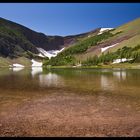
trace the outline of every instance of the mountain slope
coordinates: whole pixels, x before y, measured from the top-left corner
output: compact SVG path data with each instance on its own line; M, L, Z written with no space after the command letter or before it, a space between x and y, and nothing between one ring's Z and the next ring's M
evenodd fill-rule
M5 57L9 57L11 58L23 56L26 57L30 56L30 54L38 54L39 52L37 48L41 48L47 51L52 50L59 50L70 45L75 43L81 39L89 35L97 34L98 33L100 29L93 30L93 31L82 34L70 36L63 37L61 36L49 36L42 33L39 33L32 30L26 27L8 20L1 18L0 19L0 56Z
M118 34L100 43L99 45L93 46L89 49L83 54L77 55L77 59L84 60L91 56L96 55L101 55L102 53L101 48L104 48L115 44L117 45L113 47L106 50L104 53L115 51L118 51L116 50L125 46L131 47L135 47L135 46L140 44L140 26L139 28L140 22L140 18L139 18L135 20L125 24L121 26L120 26L109 33L115 34L118 33Z
M4 64L7 65L20 62L24 65L31 65L31 59L37 59L44 62L44 65L71 65L86 64L87 62L98 61L98 63L107 62L103 60L105 58L110 63L116 59L121 57L120 55L125 52L128 55L123 55L124 57L128 56L136 59L139 55L140 50L139 46L140 42L140 27L139 29L140 22L140 18L125 24L115 29L109 28L98 28L92 31L76 35L64 36L66 37L60 36L51 36L36 32L26 27L8 20L1 18L0 19L0 66ZM43 58L47 56L52 59L49 59Z
M46 35L42 33L38 33L34 31L16 23L0 18L0 52L1 56L3 56L8 57L6 56L14 57L22 55L22 56L26 55L24 53L28 51L29 51L36 54L38 53L37 47L44 48L45 50L60 49L62 44L64 44L63 37L57 36L46 36Z
M135 48L131 51L134 51L134 54L138 52L139 52L139 47L136 46L140 44L140 26L139 28L140 22L140 18L139 18L135 20L118 27L118 28L112 30L106 31L107 32L101 34L97 34L93 37L85 38L85 40L83 40L78 43L79 44L73 45L59 54L56 58L52 58L52 60L48 61L48 64L59 65L74 65L83 62L81 61L85 61L92 57L97 56L99 57L103 55L104 54L110 53L112 52L113 57L116 58L120 58L119 54L118 49L120 49L124 48L125 51L128 53L127 50L131 50L131 49L127 48L128 47L132 48ZM124 46L128 46L125 49L124 47ZM110 62L114 60L112 58L112 60ZM119 50L122 51L124 51L123 50Z
M56 56L56 52L57 53L63 49L61 48L68 47L82 40L87 37L92 36L93 36L99 33L100 29L99 27L98 29L85 33L76 35L66 36L65 37L59 36L51 36L36 32L24 26L8 20L1 18L0 19L0 66L8 66L8 65L13 63L13 61L9 59L14 59L15 62L22 62L23 65L26 65L26 63L23 63L23 62L28 60L29 61L28 65L29 64L31 59L34 58L42 60L42 55L44 58L44 56L39 50L41 49L49 55L47 56ZM18 57L19 58L24 61L19 61Z

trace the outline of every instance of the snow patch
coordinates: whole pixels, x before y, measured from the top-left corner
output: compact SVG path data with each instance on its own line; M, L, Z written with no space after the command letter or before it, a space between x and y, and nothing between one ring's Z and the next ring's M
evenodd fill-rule
M113 61L113 64L118 63L119 63L132 60L133 59L129 59L123 58L121 59L117 59Z
M32 67L42 67L42 62L38 62L33 59L31 61L32 63Z
M50 59L52 57L54 57L54 55L49 53L45 50L42 48L37 48L39 52L40 52L38 56L43 57L48 57Z
M99 35L103 33L103 32L108 30L112 30L114 28L101 28L99 33L97 34Z
M47 51L42 48L37 48L37 49L40 53L39 52L38 56L43 57L48 57L50 59L52 57L56 57L58 53L59 53L65 49L63 48L60 50L55 50Z
M40 53L39 52L38 56L42 57L46 57Z
M103 48L101 48L101 52L103 52L110 48L111 48L119 44L120 43L117 43L109 46L107 46Z
M14 63L16 64L9 65L9 69L13 70L15 72L22 71L20 70L24 69L24 66L20 64Z
M14 67L20 67L20 68L23 68L24 66L20 64L18 64L17 63L12 65ZM11 66L11 65L10 66Z

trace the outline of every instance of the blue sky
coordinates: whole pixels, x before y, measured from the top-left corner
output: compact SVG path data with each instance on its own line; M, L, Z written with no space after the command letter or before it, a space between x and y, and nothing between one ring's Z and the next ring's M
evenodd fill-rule
M60 35L64 36L66 35L77 34L89 31L99 27L113 27L113 28L132 20L137 18L140 17L140 3L39 3L0 3L0 17L2 17L13 21L39 32L42 32L48 35Z

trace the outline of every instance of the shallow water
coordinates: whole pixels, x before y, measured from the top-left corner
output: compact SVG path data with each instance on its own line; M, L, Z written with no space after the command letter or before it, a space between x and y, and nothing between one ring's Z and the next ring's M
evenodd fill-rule
M140 136L140 70L118 69L61 69L43 70L42 68L22 69L15 69L1 68L0 71L0 135L3 136Z

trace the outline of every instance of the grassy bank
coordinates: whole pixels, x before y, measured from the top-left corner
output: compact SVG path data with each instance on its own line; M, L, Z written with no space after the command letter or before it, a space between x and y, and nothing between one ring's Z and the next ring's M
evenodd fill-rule
M134 69L140 69L140 63L131 63L133 64L129 63L119 63L117 64L104 65L90 66L81 66L77 67L73 66L53 66L45 67L43 68L52 69L56 69L54 68L61 69L68 68L79 69L88 68L86 69L93 68L119 68Z
M26 67L30 67L32 63L31 63L30 59L24 58L26 57L21 57L13 59L0 57L0 67L9 67L9 65L16 64L17 63L25 66Z

